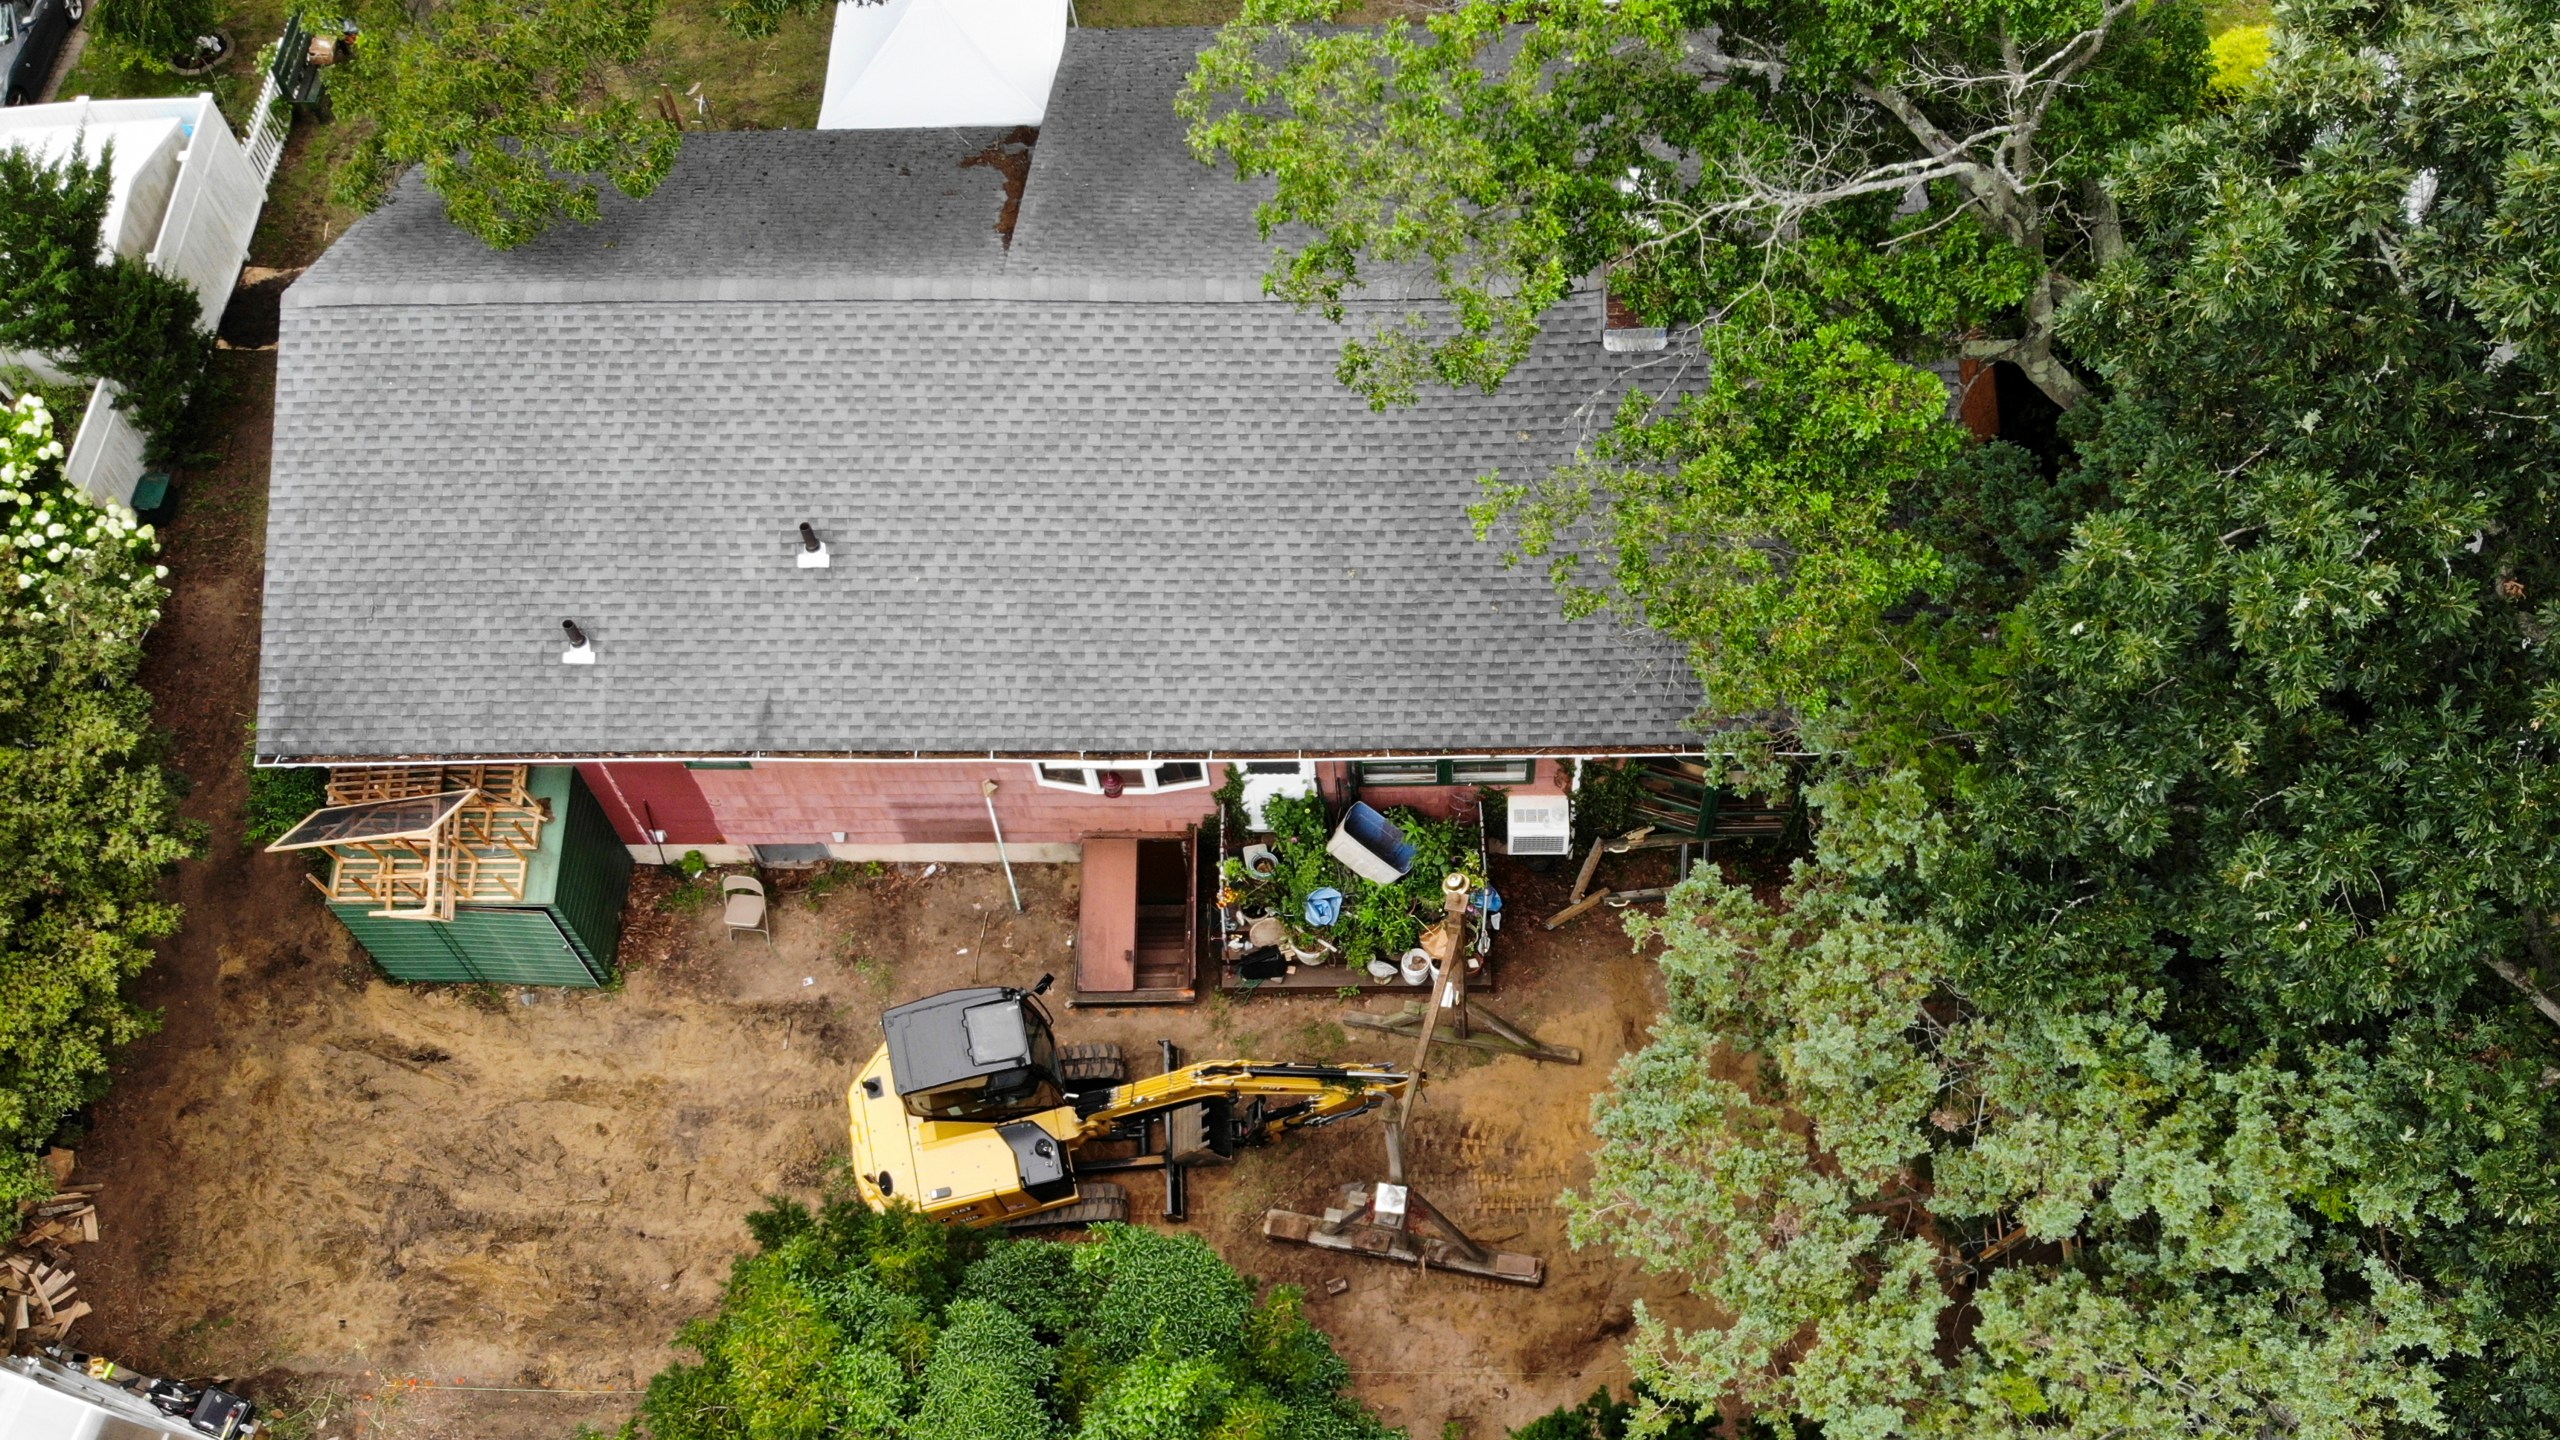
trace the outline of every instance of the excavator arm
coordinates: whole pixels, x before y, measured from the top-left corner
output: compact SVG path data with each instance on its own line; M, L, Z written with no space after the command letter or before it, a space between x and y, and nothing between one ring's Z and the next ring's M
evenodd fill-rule
M1191 1105L1221 1104L1238 1113L1238 1143L1255 1144L1290 1129L1327 1124L1356 1115L1401 1096L1412 1081L1403 1071L1381 1066L1220 1060L1187 1064L1156 1076L1118 1085L1077 1106L1081 1121L1075 1140L1077 1144L1127 1136L1131 1126Z

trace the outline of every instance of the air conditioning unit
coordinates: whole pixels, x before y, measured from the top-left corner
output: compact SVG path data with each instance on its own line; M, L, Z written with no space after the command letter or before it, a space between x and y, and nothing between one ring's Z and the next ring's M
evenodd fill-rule
M1561 856L1570 854L1572 829L1569 797L1545 796L1527 797L1515 795L1508 800L1507 852L1514 856Z

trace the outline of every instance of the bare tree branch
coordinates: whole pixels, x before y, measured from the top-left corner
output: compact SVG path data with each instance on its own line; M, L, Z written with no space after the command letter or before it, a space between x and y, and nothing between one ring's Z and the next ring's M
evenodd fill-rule
M2492 970L2526 996L2533 1006L2556 1025L2560 1025L2560 1002L2538 987L2524 971L2511 962L2493 955L2485 960Z

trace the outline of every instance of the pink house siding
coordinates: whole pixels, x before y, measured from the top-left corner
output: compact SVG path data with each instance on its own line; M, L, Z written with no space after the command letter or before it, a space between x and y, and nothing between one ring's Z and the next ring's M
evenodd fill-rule
M728 844L833 844L838 831L852 844L986 844L992 840L981 783L997 780L996 808L1009 844L1072 842L1087 834L1177 834L1212 813L1212 789L1204 787L1158 795L1125 794L1117 799L1040 786L1029 763L996 761L924 762L760 762L754 769L690 771Z
M652 827L664 833L664 844L687 846L720 843L723 838L715 815L685 766L677 762L620 762L612 764L590 763L577 767L591 792L598 797L621 839L628 845L650 845L654 838L645 832Z
M649 845L644 819L664 831L669 846L841 844L856 846L978 846L992 841L981 785L990 778L997 782L996 808L1009 844L1071 844L1091 835L1177 834L1213 814L1213 787L1109 798L1039 784L1026 761L766 760L745 768L693 768L671 761L589 762L578 767L628 845ZM1375 807L1403 806L1444 817L1473 802L1474 786L1371 786L1357 792ZM1572 760L1542 758L1521 793L1563 793L1571 782ZM1339 805L1353 792L1351 762L1325 761L1315 768L1325 799ZM1211 776L1223 780L1224 762L1211 762Z

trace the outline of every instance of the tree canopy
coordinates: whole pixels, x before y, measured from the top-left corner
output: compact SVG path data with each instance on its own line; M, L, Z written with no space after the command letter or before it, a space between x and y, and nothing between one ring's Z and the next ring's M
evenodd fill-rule
M2560 677L2553 300L2560 270L2560 7L2547 0L2300 1L2208 92L2201 29L2180 5L1463 5L1403 28L1323 32L1316 6L1261 0L1204 61L1189 101L1197 145L1274 184L1275 292L1349 316L1365 266L1423 266L1450 302L1351 339L1343 376L1389 403L1423 383L1496 384L1546 306L1595 275L1648 319L1697 326L1704 378L1626 400L1613 427L1556 475L1496 476L1477 522L1550 570L1569 610L1623 607L1685 644L1740 764L1786 748L1811 767L1820 839L1774 901L1702 875L1642 935L1661 942L1671 1007L1599 1109L1596 1174L1574 1202L1576 1235L1688 1277L1730 1323L1686 1334L1646 1318L1631 1351L1652 1414L1727 1406L1848 1436L2541 1436L2560 1426L2560 1242L2560 966ZM1914 362L1965 351L2015 362L2064 411L2051 446L1965 442Z
M1350 1376L1324 1336L1304 1320L1300 1293L1282 1286L1257 1302L1253 1287L1198 1239L1116 1224L1099 1226L1088 1244L1004 1238L946 1226L907 1208L877 1214L840 1189L816 1211L782 1200L748 1219L761 1251L737 1261L716 1314L688 1325L679 1342L703 1357L657 1375L626 1435L654 1440L1068 1440L1390 1440L1391 1433L1341 1393Z
M2265 68L2223 107L2130 147L2111 173L2128 247L2085 279L2058 332L2096 381L2049 476L1980 447L1895 491L1875 532L1926 551L1919 584L1866 614L1839 721L1786 732L1821 753L1825 827L1776 908L1709 877L1684 888L1659 926L1673 1005L1601 1109L1599 1171L1577 1203L1577 1234L1691 1276L1735 1321L1711 1333L1639 1329L1638 1373L1661 1400L1815 1420L1827 1435L2539 1435L2560 1424L2552 1207L2560 1200L2560 1022L2548 934L2560 905L2560 711L2551 277L2560 273L2560 188L2551 184L2560 8L2526 0L2287 7Z
M2013 359L2062 406L2079 402L2086 386L2054 349L2054 305L2121 242L2112 204L2095 182L2110 149L2195 104L2209 72L2199 11L2175 0L1938 0L1879 6L1836 0L1537 0L1467 0L1412 22L1334 30L1341 0L1251 0L1202 60L1184 102L1196 149L1277 187L1261 212L1266 232L1299 225L1269 282L1282 297L1336 308L1376 266L1424 266L1450 304L1449 321L1402 315L1347 348L1344 375L1376 400L1406 399L1424 379L1491 387L1518 361L1544 312L1586 276L1606 271L1612 293L1657 323L1717 322L1716 333L1847 331L1872 342Z
M183 440L186 415L214 350L212 338L200 331L202 303L188 286L133 257L104 253L103 227L112 192L111 147L92 155L80 148L58 161L46 162L21 147L0 148L0 349L40 353L65 373L114 382L118 406L129 409L147 438L153 459L164 459Z
M94 506L59 479L61 449L41 399L28 395L0 415L0 528L10 559L0 585L0 871L0 1203L45 1193L49 1183L35 1156L65 1114L98 1094L113 1050L147 1030L151 1018L126 999L123 986L149 962L151 942L175 930L177 910L156 898L161 871L196 846L195 828L177 816L177 791L151 721L150 698L135 681L144 635L158 617L165 570L152 562L157 540L127 509Z
M1416 22L1338 31L1309 24L1335 13L1323 0L1253 0L1202 59L1183 102L1195 150L1275 187L1260 216L1284 247L1266 284L1278 295L1347 318L1365 276L1384 268L1429 273L1443 305L1360 308L1381 320L1346 343L1341 376L1381 405L1410 398L1423 383L1497 385L1537 333L1541 315L1591 276L1646 321L1693 329L1708 380L1685 394L1631 393L1610 431L1577 463L1550 474L1490 476L1477 526L1550 571L1576 614L1612 606L1681 641L1722 715L1784 710L1811 722L1852 702L1882 667L1922 666L1963 690L1984 660L1960 627L1917 655L1886 620L1935 577L1938 558L1902 524L1912 495L1954 468L1984 472L1967 485L2017 488L2025 457L1962 452L1941 389L1910 363L1960 355L2013 360L2060 407L2082 404L2089 383L2055 324L2061 303L2122 246L2120 214L2098 178L2112 148L2202 104L2209 65L2198 12L2184 0L1866 5L1827 0L1742 5L1700 0L1572 0L1560 5L1470 0ZM1869 724L1892 708L1867 693Z
M349 13L360 29L351 58L328 74L333 100L361 119L366 128L356 153L337 181L340 200L369 210L380 203L402 170L418 164L454 222L497 249L522 245L562 218L591 223L599 213L599 178L634 198L646 197L665 178L680 147L680 132L614 81L616 68L640 58L659 15L659 0L462 0L423 9L388 0L368 0Z

